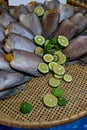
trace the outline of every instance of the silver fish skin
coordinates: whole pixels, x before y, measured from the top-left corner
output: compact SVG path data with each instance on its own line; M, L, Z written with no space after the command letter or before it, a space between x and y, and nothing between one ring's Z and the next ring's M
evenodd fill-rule
M33 13L35 8L39 6L42 6L42 3L36 1L32 1L30 2L26 5L26 6L29 12L32 13Z
M0 70L3 70L12 72L13 70L9 65L9 64L4 58L5 54L0 52Z
M58 10L60 13L60 18L59 23L60 23L66 19L67 19L74 15L74 10L72 6L65 6L64 4L60 4Z
M15 18L18 19L21 14L28 14L29 13L27 9L27 7L22 4L13 8L9 9L9 13Z
M77 59L83 55L87 53L87 36L78 36L78 37L70 41L70 42L69 46L64 49L63 52L66 56L68 60L73 60Z
M53 33L54 34L56 30L57 27L58 29L58 25L60 16L57 10L55 9L51 10L53 9L49 10L47 10L44 14L42 18L42 23L41 21L44 33L44 36L47 38L52 37Z
M27 27L29 29L35 34L33 35L42 35L43 31L40 21L39 17L34 13L30 13L27 15L21 14L19 18L20 23Z
M9 33L9 34L6 40L5 39L5 43L3 47L5 51L9 53L10 52L14 49L18 49L23 50L30 52L34 52L34 51L36 47L35 43L31 40L29 40L29 39L18 34L13 33Z
M2 26L6 28L10 23L11 22L16 20L12 17L10 15L6 10L3 10L0 14L0 23Z
M78 26L77 26L70 21L70 20L67 19L65 20L61 23L57 29L55 35L54 33L54 37L58 37L59 35L63 35L69 39L69 40L73 38L77 33L79 29L78 30Z
M83 18L79 21L78 25L79 29L78 34L85 30L87 27L87 13L86 13Z
M19 34L22 36L29 38L31 40L33 40L34 36L34 34L27 28L21 24L17 22L11 22L5 30L4 32L6 36L10 33L14 33Z
M25 75L21 73L17 72L9 72L1 70L0 73L0 91L1 91L5 90L9 88L13 88L13 87L21 84L25 82L26 82L25 77ZM30 80L32 77L33 76L30 76ZM29 80L29 79L28 78L28 80Z
M43 6L45 10L56 9L60 8L59 7L59 3L60 4L59 0L52 0L48 1L44 1Z
M74 14L78 13L82 13L84 15L87 11L86 9L81 7L73 6L74 12Z
M19 90L16 88L12 88L14 89L9 89L1 91L0 92L0 99L4 99L8 98L17 94L19 94Z
M84 17L82 13L76 13L76 14L72 16L69 20L74 24L78 26L78 24L83 18Z
M41 76L43 75L39 73L38 68L39 63L43 62L43 61L41 57L39 57L33 53L20 50L16 50L16 49L12 51L13 57L14 57L12 61L10 62L10 66L16 70L27 73L28 74L35 76Z
M0 41L3 41L5 37L4 32L5 28L1 25L0 26Z

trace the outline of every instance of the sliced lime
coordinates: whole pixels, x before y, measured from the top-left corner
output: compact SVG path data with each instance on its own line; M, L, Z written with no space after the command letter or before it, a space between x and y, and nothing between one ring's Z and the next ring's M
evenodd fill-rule
M67 47L69 45L69 41L68 40L65 36L59 35L58 38L58 43L63 47Z
M45 42L45 38L44 37L40 35L36 35L34 38L35 43L40 46L42 46Z
M44 13L44 8L40 6L39 6L35 8L34 11L38 16L42 16Z
M56 55L58 56L58 60L57 63L60 64L64 64L66 62L66 58L65 54L64 54L60 51L56 51L55 54Z
M72 76L68 74L65 74L63 78L65 80L63 81L70 82L72 81Z
M47 64L43 62L38 65L38 69L41 73L45 74L49 72L49 68Z
M49 85L52 87L58 87L60 84L60 80L57 79L53 77L49 79Z
M57 65L57 63L53 61L54 62L50 62L49 64L49 68L52 72L53 69L53 66Z
M65 68L61 65L58 64L53 67L53 71L55 74L62 75L65 73Z
M47 107L53 107L57 106L57 99L54 95L50 94L46 94L43 99L44 103Z
M54 59L53 55L49 54L45 54L43 57L44 61L48 63L53 61Z
M44 49L41 47L36 47L35 51L35 55L36 54L40 56L43 56L44 52Z
M52 94L57 97L61 97L63 95L63 91L59 88L53 88L51 94Z
M63 97L59 97L58 100L58 105L61 106L66 106L67 102L67 100Z
M63 75L54 74L54 77L58 79L64 78L63 77Z
M21 104L20 109L21 113L26 114L30 113L32 109L32 105L30 103L26 102L25 102Z

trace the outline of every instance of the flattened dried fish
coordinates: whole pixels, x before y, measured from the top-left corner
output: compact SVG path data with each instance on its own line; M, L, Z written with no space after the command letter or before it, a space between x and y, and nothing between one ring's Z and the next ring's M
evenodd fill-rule
M72 59L71 60L77 59L83 55L87 53L87 36L80 36L76 38L72 40L71 39L69 46L64 49L63 52L66 56L68 59L68 60Z
M34 52L34 51L36 47L35 43L31 40L30 40L27 38L20 35L14 33L10 33L7 38L6 40L5 38L5 43L4 47L3 47L6 52L9 52L13 50L11 49L17 49L24 50L30 52Z
M57 26L58 28L59 19L60 17L58 16L60 16L57 10L55 9L51 9L53 10L47 10L43 16L42 21L42 25L44 32L45 37L48 38L52 35L53 35L56 30Z
M31 40L33 40L34 36L34 35L29 29L25 27L21 24L17 22L11 22L7 27L5 31L5 35L7 36L8 34L12 32L13 33L20 34L22 36L29 38Z
M17 49L13 50L11 54L6 54L5 58L8 62L9 61L10 66L16 70L27 73L28 74L35 76L40 76L43 75L38 72L38 67L39 63L43 62L42 58L40 57L39 57L33 53L20 50L15 50Z
M76 35L79 29L78 26L77 26L70 21L70 20L67 19L65 20L61 23L57 29L56 33L55 33L54 37L58 37L59 35L63 35L67 37L69 39L73 38L75 35L75 33Z
M40 21L39 17L34 13L30 13L27 15L21 14L19 18L20 23L27 27L29 29L35 34L33 35L42 35L43 31Z
M32 79L32 76L30 76L26 78L27 77L23 74L18 72L9 72L1 70L0 73L0 91L10 88L14 88L13 87L21 84L27 81ZM26 79L27 79L27 80L26 81Z

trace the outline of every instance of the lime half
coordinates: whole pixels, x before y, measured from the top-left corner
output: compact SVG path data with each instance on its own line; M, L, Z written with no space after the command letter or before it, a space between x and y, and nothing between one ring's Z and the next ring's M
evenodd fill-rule
M43 48L38 46L37 48L36 46L35 53L36 55L43 56L44 52Z
M65 74L63 78L65 80L63 81L70 82L72 81L72 76L68 74Z
M42 16L44 13L44 8L40 6L39 6L35 8L34 11L38 16Z
M63 47L67 47L69 45L69 41L68 40L65 36L59 35L58 38L58 43Z
M48 63L53 61L54 59L53 55L49 54L45 54L43 57L44 61Z
M43 99L44 103L47 107L53 107L57 106L57 99L54 95L50 94L46 94Z
M49 68L52 72L53 69L53 66L57 65L57 63L53 61L49 63Z
M36 35L34 38L35 43L40 46L42 46L45 42L45 38L44 37L40 35Z
M55 65L53 68L53 71L55 74L62 75L65 73L65 68L61 65L57 64L59 65Z
M60 80L53 77L49 79L49 85L52 87L58 87L60 84Z
M39 72L40 72L44 74L45 74L49 72L49 68L47 64L43 62L39 64L38 67Z

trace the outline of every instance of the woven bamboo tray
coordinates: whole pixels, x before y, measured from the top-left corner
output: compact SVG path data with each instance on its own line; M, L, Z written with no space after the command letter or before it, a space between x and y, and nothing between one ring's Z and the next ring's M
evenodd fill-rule
M12 126L24 128L42 128L56 126L68 123L78 119L86 115L87 115L87 66L83 66L78 64L74 65L68 66L65 67L67 72L68 73L73 76L73 81L70 83L66 83L63 81L61 81L61 85L60 87L62 88L64 95L65 99L66 97L68 101L68 104L64 107L57 106L54 108L46 108L43 103L43 99L42 101L44 95L51 92L52 88L48 85L48 80L51 76L52 78L52 74L47 74L49 75L37 78L33 78L30 82L28 82L23 86L27 86L27 89L23 91L20 92L20 94L4 100L0 100L0 124L6 125L8 126ZM20 104L25 101L27 101L31 103L33 107L33 110L28 115L24 115L19 111L20 105Z

